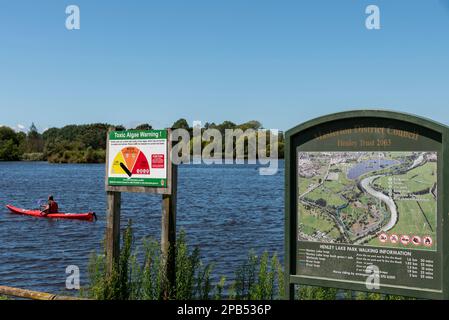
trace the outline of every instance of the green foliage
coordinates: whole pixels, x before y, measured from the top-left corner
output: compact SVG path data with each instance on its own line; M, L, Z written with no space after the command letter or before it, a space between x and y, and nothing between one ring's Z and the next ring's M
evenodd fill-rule
M222 300L223 298L223 291L225 287L226 277L222 276L220 279L219 283L216 286L214 295L214 299L217 300Z
M385 295L384 299L387 300L417 300L414 298L408 297L396 295Z
M80 125L69 125L62 128L52 128L48 130L43 133L43 137L47 145L49 143L75 141L86 147L90 146L94 149L106 149L106 135L108 131L112 126L108 124L100 123L94 123L96 124Z
M266 146L260 146L261 153L269 157L271 153L270 146L270 135L268 131L261 132L257 130L264 130L262 125L259 121L254 120L241 124L237 124L231 121L225 121L220 124L206 122L202 131L209 129L216 129L222 134L222 144L221 153L223 156L236 157L235 144L228 154L225 153L225 138L226 130L242 130L246 135L240 137L240 142L244 142L244 156L246 160L248 157L248 137L254 139L257 145L259 135L264 134L266 135L265 142ZM193 137L193 128L190 128L186 120L184 119L180 119L172 125L172 129L182 128L188 130L190 135L190 150L193 155L193 145L195 139L200 139L200 137ZM280 132L278 140L278 158L284 158L284 135ZM200 141L202 150L208 145L214 141L214 138L209 141ZM245 130L252 130L252 132L248 132Z
M213 265L203 263L200 257L200 250L196 248L189 250L184 230L179 233L175 249L175 270L176 280L173 287L169 287L167 276L164 272L165 257L161 253L159 242L151 239L144 239L142 247L143 251L141 256L138 248L133 249L134 240L131 222L130 221L124 233L119 261L115 264L111 273L107 273L105 256L94 253L90 257L88 269L89 275L89 286L82 291L84 295L94 299L107 300L158 300L162 299L193 300L224 299L226 291L226 277L221 277L218 283L214 284L212 280ZM250 252L247 261L236 271L237 279L231 287L239 294L230 296L234 299L272 299L282 296L278 293L283 293L283 273L282 268L275 254L270 258L267 252L259 258Z
M21 157L21 160L24 161L44 161L45 159L44 154L41 152L35 152L33 153L23 153Z
M240 266L238 268L235 273L236 280L232 285L230 298L238 300L268 300L282 297L284 289L284 274L281 266L276 254L272 255L271 260L268 253L264 252L261 257L256 256L253 250L249 252L247 260Z
M132 249L134 240L130 221L124 233L119 262L114 267L111 273L107 273L105 256L94 253L91 255L88 268L90 285L84 292L89 298L104 300L133 300L184 299L212 299L212 293L215 289L215 298L220 297L224 286L224 278L217 286L212 285L210 278L213 269L211 264L204 265L201 260L198 247L189 252L186 242L185 234L182 230L178 238L175 250L176 264L176 274L177 280L174 287L169 288L167 277L164 273L164 266L165 260L160 251L160 245L157 241L145 239L143 243L143 263L139 264L139 251Z
M120 254L119 261L114 265L110 274L108 274L106 266L105 255L100 256L95 253L92 254L90 258L88 269L90 281L90 286L87 292L89 297L101 300L123 300L128 299L135 288L133 282L128 280L132 279L130 271L133 261L131 253L133 238L132 225L130 221L123 235L123 242Z
M26 152L31 153L39 153L43 152L43 146L44 144L42 136L38 131L34 123L32 123L26 136Z
M318 287L306 286L302 286L297 286L296 293L296 299L305 300L334 300L338 299L353 300L409 300L414 298L408 298L408 297L393 295L387 295L378 293L370 292L363 292L347 290L341 290L333 288Z
M302 300L334 300L336 299L338 290L334 288L317 287L305 286L299 286L296 293L299 299Z
M109 129L119 130L126 130L122 125L116 126L104 123L98 123L83 125L68 125L61 128L51 128L40 134L33 122L27 134L20 132L16 132L10 128L6 127L0 127L0 160L13 161L17 160L34 161L46 160L52 163L105 163L106 136ZM224 136L226 129L239 129L245 131L249 129L255 131L252 135L256 137L262 133L257 131L263 128L261 123L255 120L240 124L229 121L225 121L220 124L210 123L206 123L204 130L208 128L216 129L223 135L222 144L222 153L224 156L225 146L225 141ZM186 119L181 118L172 125L173 129L181 128L189 131L190 137L190 144L193 145L193 130L189 125ZM279 158L283 158L284 154L284 138L280 133L279 150L278 154ZM137 126L135 129L142 130L148 130L153 129L151 125L146 122ZM270 155L270 145L269 134L267 134L266 146L261 148L268 155ZM201 141L202 148L213 142L213 138L211 141ZM245 158L247 156L248 150L248 144L244 143ZM235 150L232 150L232 156L235 156Z
M103 163L105 160L105 150L101 149L99 150L95 150L90 146L86 149L78 142L59 142L54 144L48 144L45 155L49 163Z
M252 120L237 126L237 128L244 130L244 131L248 129L258 130L262 128L262 124L258 121L254 120Z
M145 124L141 124L135 127L135 130L152 130L153 128L150 124L146 123Z
M2 126L0 129L0 160L9 161L16 161L20 159L20 141L19 137L14 130L10 128Z
M90 145L86 150L82 152L83 154L83 159L85 163L100 163L104 162L106 155L106 154L105 150L102 149L98 150L94 150Z
M176 247L176 283L175 288L176 296L180 299L187 300L191 300L195 293L195 285L197 281L195 281L196 272L200 265L199 249L195 248L190 254L189 252L186 241L184 232L181 232Z
M142 278L141 285L141 291L140 295L143 300L159 300L162 296L163 288L166 288L166 280L165 276L163 272L160 247L158 242L154 240L144 240L144 263L142 272L141 277ZM139 297L138 293L136 296Z
M182 129L189 130L190 128L188 123L186 119L182 118L173 123L172 128L173 129Z
M44 149L44 153L50 163L101 163L105 161L106 137L108 130L115 127L108 124L97 123L86 125L71 125L60 128L51 128L44 132L42 136L45 142ZM117 127L114 129L123 129Z
M389 295L377 293L369 292L355 292L355 299L358 300L416 300L413 298L396 295Z
M20 156L18 144L12 139L8 139L10 140L3 141L1 142L0 149L0 160L11 161L16 161L20 159Z
M16 132L12 129L8 127L2 126L0 126L0 141L5 141L12 140L16 143L18 143L18 138Z
M143 256L139 259L139 249L133 249L134 239L131 220L124 233L119 260L109 275L106 269L105 255L91 254L88 267L89 279L89 287L82 290L82 294L92 299L107 300L158 300L165 299L188 300L201 299L205 300L212 299L220 300L226 298L237 300L271 300L283 297L285 288L283 268L276 254L270 255L265 251L259 258L253 251L249 252L247 260L238 267L235 272L235 281L226 289L226 277L221 277L218 283L213 284L211 280L213 268L212 264L203 264L200 258L200 252L198 248L189 251L185 231L180 231L175 249L176 281L174 287L169 287L167 278L163 268L165 260L161 252L159 242L152 239L143 239ZM302 300L333 300L340 299L353 300L405 300L414 299L401 296L343 290L332 288L305 286L297 286L296 298Z

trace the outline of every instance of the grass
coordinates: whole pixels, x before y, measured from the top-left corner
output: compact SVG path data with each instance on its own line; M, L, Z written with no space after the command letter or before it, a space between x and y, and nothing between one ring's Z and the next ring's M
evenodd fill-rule
M394 179L401 179L406 186L407 186L407 190L411 193L417 192L426 189L430 188L436 183L437 177L436 172L437 164L432 162L427 163L410 171L404 174L394 176ZM388 182L389 176L385 176L380 178L376 183L384 190L388 190L389 183Z
M318 230L326 230L330 231L335 227L333 221L326 217L322 214L320 214L318 210L306 210L303 204L299 203L299 217L300 223L303 229L302 229L304 233L311 235Z
M332 193L331 193L323 186L327 184L324 184L324 185L318 188L307 194L306 198L311 200L314 201L321 199L325 199L327 203L327 206L338 207L345 204L345 201L342 200L338 194Z

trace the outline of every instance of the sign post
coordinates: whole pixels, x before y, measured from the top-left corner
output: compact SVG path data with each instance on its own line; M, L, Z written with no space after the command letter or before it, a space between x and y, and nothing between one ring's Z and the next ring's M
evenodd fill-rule
M121 197L121 192L109 191L107 193L107 221L106 238L107 266L108 268L107 272L111 274L113 266L117 264L119 259L120 251L120 219Z
M177 166L172 164L172 177L171 181L172 185L172 193L169 195L162 195L162 209L161 232L161 249L163 260L164 258L163 265L167 267L165 270L169 284L175 284L176 279L175 278L176 273L175 270L175 258L174 245L176 242L176 216L177 194ZM165 295L167 295L166 291Z
M446 263L448 257L449 225L446 221L449 210L449 200L443 196L449 193L449 168L446 164L449 156L449 128L432 121L409 115L387 111L363 110L328 115L302 124L286 132L285 185L286 189L285 212L286 298L293 299L298 284L402 295L420 298L439 299L449 299L449 278Z
M131 130L127 131L109 131L107 139L105 187L107 194L107 212L106 251L108 272L112 272L113 266L117 264L120 253L120 228L121 192L153 193L162 195L161 242L161 249L164 261L165 272L170 286L174 284L175 278L175 263L174 250L176 237L177 166L171 163L171 130Z

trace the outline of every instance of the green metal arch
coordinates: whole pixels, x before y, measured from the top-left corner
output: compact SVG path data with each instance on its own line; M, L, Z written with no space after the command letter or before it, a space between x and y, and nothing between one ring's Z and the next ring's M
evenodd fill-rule
M290 137L302 131L321 124L333 121L343 120L353 118L367 118L371 117L376 118L384 118L397 120L421 126L428 129L442 133L449 130L449 127L443 124L430 119L412 114L386 110L371 109L367 110L357 110L345 111L326 115L312 119L290 129L286 133L286 137Z
M449 156L449 127L443 124L433 120L412 114L386 110L370 109L368 110L350 110L326 115L309 120L290 129L285 132L285 205L285 237L284 242L285 248L285 299L292 299L294 296L294 284L298 284L295 279L295 269L293 268L296 264L293 260L296 256L296 232L295 209L291 208L294 203L292 196L294 193L292 188L296 188L294 176L295 168L294 142L301 133L322 125L341 121L345 122L352 119L371 118L394 120L405 124L414 125L423 129L437 133L440 137L442 156L441 169L442 189L442 194L445 195L449 194L449 166L444 164ZM449 211L449 202L444 196L441 207L442 237L442 244L441 249L442 258L441 263L442 275L442 293L431 294L419 293L413 296L420 298L449 299L449 254L447 253L449 245L449 225L448 221ZM317 281L308 285L319 285L326 286L327 282L325 281L320 284ZM404 294L402 290L391 290L395 294ZM345 288L343 285L339 288ZM345 289L351 289L350 286Z

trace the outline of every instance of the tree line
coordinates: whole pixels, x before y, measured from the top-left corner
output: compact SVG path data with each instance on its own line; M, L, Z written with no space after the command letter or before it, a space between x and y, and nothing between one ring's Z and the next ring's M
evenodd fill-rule
M80 125L68 125L61 128L51 128L40 134L33 122L27 133L23 132L17 132L10 128L5 126L0 126L0 161L47 161L53 163L104 163L106 154L106 138L107 133L111 128L115 130L127 130L123 125L113 125L105 123L99 123ZM225 121L219 124L206 122L202 130L211 129L216 129L224 135L226 129L240 129L244 131L248 129L258 130L263 128L261 123L257 121L251 121L241 124L237 124L230 121ZM187 120L182 118L174 122L171 129L186 129L190 134L191 140L193 136L193 129L189 124ZM149 130L154 129L148 122L137 126L132 129L143 130ZM284 140L282 134L280 134L279 141L279 157L283 157ZM203 147L207 144L202 143Z

